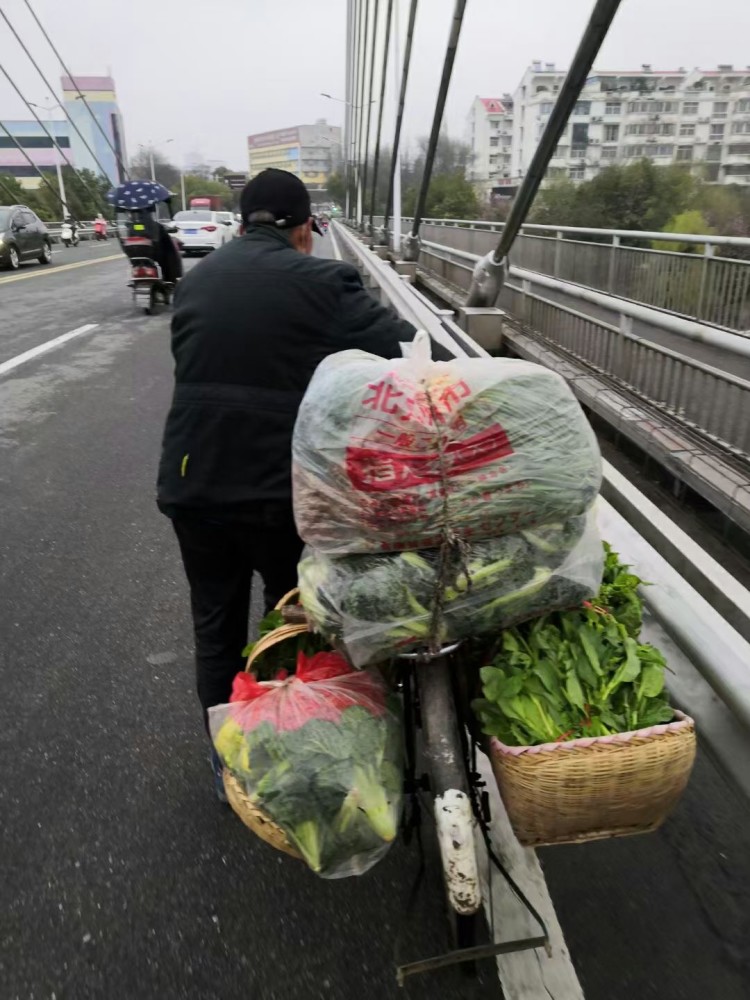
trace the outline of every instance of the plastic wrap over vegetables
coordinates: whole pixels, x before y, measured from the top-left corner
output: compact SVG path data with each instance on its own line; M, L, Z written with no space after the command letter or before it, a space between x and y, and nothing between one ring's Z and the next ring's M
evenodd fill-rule
M601 482L600 454L592 429L564 379L547 368L515 359L464 358L443 362L430 361L428 338L420 333L409 358L385 360L356 350L331 355L319 365L303 400L296 423L293 446L293 477L295 514L301 537L319 551L332 554L436 548L443 540L443 527L449 524L453 533L466 540L499 537L525 528L582 514L593 502Z
M573 607L595 594L601 582L604 556L593 513L556 524L550 524L503 537L469 544L459 562L453 564L440 591L441 605L439 641L446 642L494 632L531 617L554 610ZM355 665L361 666L431 641L432 611L438 592L439 550L331 557L307 548L299 567L300 598L317 629L341 642Z
M308 657L300 652L295 676L271 685L257 682L250 673L237 675L230 704L209 709L209 722L213 742L225 766L239 779L251 800L285 832L311 869L325 878L342 877L367 872L385 853L397 834L402 792L400 719L389 700L384 682L378 673L354 671L339 653L318 653Z

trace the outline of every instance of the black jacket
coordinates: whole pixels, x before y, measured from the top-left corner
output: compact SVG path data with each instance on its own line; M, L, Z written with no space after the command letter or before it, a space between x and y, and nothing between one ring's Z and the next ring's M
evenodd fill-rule
M377 303L363 286L358 272L352 265L300 254L280 231L261 225L214 253L189 272L177 288L172 325L172 351L175 361L175 392L166 423L158 481L158 504L165 513L209 511L242 517L243 510L265 500L291 499L291 439L298 406L317 364L331 353L355 347L387 358L400 356L399 342L413 340L414 328Z

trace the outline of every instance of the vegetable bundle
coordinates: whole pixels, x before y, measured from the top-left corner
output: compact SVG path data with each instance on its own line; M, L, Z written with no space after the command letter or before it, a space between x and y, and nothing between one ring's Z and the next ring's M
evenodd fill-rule
M588 515L499 538L471 543L449 568L445 583L439 584L439 554L437 550L378 555L354 555L335 558L307 549L298 568L301 600L318 631L343 643L354 664L361 666L430 641L433 603L439 595L441 606L439 641L446 642L493 632L508 625L549 610L576 606L596 592L602 573L602 551L593 517Z
M471 541L517 533L524 528L561 521L584 513L595 499L601 480L600 457L593 431L564 379L547 368L516 359L459 359L437 363L429 359L429 343L417 338L411 358L386 360L355 350L329 356L318 367L300 407L293 440L293 475L295 514L300 535L313 548L328 555L426 549L441 545L447 525L454 536Z
M258 683L250 673L237 675L230 704L209 709L211 735L224 765L240 780L253 803L282 829L313 871L325 877L338 877L365 872L380 859L396 836L402 794L400 720L388 703L385 685L378 674L354 671L339 653L318 653L309 657L300 651L295 676L270 685Z
M504 631L492 665L481 668L484 697L473 702L484 732L509 746L525 746L627 732L671 721L675 717L664 690L665 659L656 648L638 641L641 619L641 605L636 590L641 581L619 562L618 556L606 547L605 577L595 605L587 603L579 609L553 613Z

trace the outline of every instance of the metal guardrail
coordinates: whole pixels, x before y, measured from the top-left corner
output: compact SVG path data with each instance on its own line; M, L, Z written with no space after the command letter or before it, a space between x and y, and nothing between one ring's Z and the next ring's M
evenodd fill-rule
M529 224L524 226L511 255L511 262L517 266L572 282L750 336L750 259L732 259L718 253L723 247L745 252L750 257L750 238L560 227ZM425 219L421 228L421 238L482 256L494 249L503 224L482 221ZM696 254L653 248L652 244L685 244L696 248Z
M673 638L685 663L696 671L701 688L689 690L690 710L727 774L750 796L750 778L745 764L750 733L750 644L723 616L728 613L740 629L750 616L750 593L731 577L729 588L723 570L694 542L686 546L684 533L663 514L653 526L648 519L650 504L640 492L606 463L603 492L615 509L607 514L608 525L616 521L639 543L637 552L622 551L626 558L632 559L641 575L655 585L644 589L642 596L656 622ZM486 353L462 333L462 338L446 340L446 329L452 324L443 310L426 301L392 267L363 246L359 240L338 223L334 226L345 258L359 266L366 282L405 317L427 331L441 350L452 349L453 357L465 354L464 345L472 347L471 354L483 357ZM710 593L716 586L727 592L725 606L713 608L694 586ZM679 686L685 683L678 664ZM639 525L643 531L647 541L638 533Z
M641 317L645 307L617 300L609 300L610 307L620 311L620 327L611 325L532 291L532 282L557 288L559 282L512 266L509 274L521 283L507 282L500 301L510 314L542 338L615 381L644 400L654 405L687 428L743 459L750 460L750 382L633 335L630 331L633 315ZM421 259L428 269L462 288L468 289L473 265L479 256L423 239ZM662 325L687 336L696 335L695 323L652 310L647 318L655 327ZM742 353L750 353L750 341L706 327L702 336L718 338L725 347L732 346ZM602 298L598 293L589 293L588 297Z

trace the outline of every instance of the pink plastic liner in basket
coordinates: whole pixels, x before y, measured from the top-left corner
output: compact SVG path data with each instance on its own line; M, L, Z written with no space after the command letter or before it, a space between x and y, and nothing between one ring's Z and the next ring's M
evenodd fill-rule
M693 719L679 711L675 710L675 721L629 732L597 737L587 737L564 741L531 746L507 746L495 737L491 738L491 749L500 754L516 756L576 748L584 748L596 743L607 744L626 744L635 737L642 738L659 735L669 732L678 732L695 725Z

